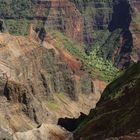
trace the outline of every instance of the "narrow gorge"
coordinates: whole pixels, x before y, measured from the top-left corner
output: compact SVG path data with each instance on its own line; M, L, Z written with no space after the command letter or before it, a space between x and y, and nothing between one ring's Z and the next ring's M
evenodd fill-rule
M139 105L139 72L140 50L139 45L140 41L139 37L140 33L140 4L139 0L1 0L0 3L0 140L92 140L96 139L103 140L111 137L114 139L126 135L132 135L132 132L139 133L139 113L138 109ZM111 120L111 125L108 125ZM128 112L125 110L129 108Z

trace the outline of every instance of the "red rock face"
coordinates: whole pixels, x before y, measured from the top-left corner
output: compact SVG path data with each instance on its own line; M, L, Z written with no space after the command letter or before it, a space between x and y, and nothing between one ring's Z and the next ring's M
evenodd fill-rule
M75 5L67 0L61 0L63 1L57 0L54 1L52 0L48 1L41 1L37 3L36 8L35 8L37 12L36 11L36 16L44 16L46 17L46 21L45 24L48 29L52 28L53 29L57 29L64 32L70 37L77 40L78 41L83 41L83 18L79 11L76 9ZM46 16L47 14L47 18ZM45 12L46 11L48 12Z
M61 49L60 51L60 55L61 59L68 63L68 65L73 72L79 71L81 67L81 62L77 60L73 57L67 52Z
M106 87L108 85L106 83L100 80L96 79L94 80L93 81L93 86L95 91L99 93L102 93Z

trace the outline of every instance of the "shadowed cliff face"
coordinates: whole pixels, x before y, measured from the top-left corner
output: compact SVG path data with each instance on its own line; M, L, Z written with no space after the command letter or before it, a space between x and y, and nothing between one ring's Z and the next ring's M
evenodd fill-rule
M132 32L131 34L130 30L123 30L120 37L119 46L116 50L115 48L115 51L113 55L114 58L113 59L114 62L117 67L121 69L125 69L129 67L131 62L132 62L131 56L133 45L133 41Z
M106 59L111 59L116 66L120 69L127 69L132 61L131 57L133 46L133 37L130 28L130 24L132 20L131 13L132 15L131 7L130 3L126 0L122 0L124 1L114 1L113 6L112 18L108 26L108 29L111 33L111 35L107 38L106 42L102 45L98 52L101 57L103 56Z
M113 9L112 20L110 22L108 27L109 31L113 32L115 30L119 28L123 30L122 31L120 38L119 45L117 49L115 49L113 56L114 57L113 60L116 66L120 68L120 69L124 69L128 68L131 62L131 55L133 44L133 38L130 30L129 29L132 18L131 15L131 9L130 5L128 1L124 0L125 1L120 1L114 4Z
M58 126L59 125L63 127L67 130L71 132L72 132L77 128L80 123L81 122L85 119L87 115L86 115L82 113L81 112L79 118L59 118L58 122Z
M139 41L139 21L138 23L139 15L140 5L139 1L133 0L119 0L105 1L107 2L102 1L86 0L88 1L80 0L82 1L75 0L71 0L76 6L84 17L84 40L88 47L87 47L86 51L87 53L91 52L92 48L96 47L97 45L101 46L100 53L99 51L100 56L105 58L106 59L112 59L115 65L121 69L125 69L131 62L131 61L135 61L135 62L139 60L139 55L140 53L138 45ZM114 30L118 30L119 28L123 31L118 34ZM107 29L111 32L106 38L107 31ZM129 34L127 38L126 34ZM116 37L114 37L115 35L116 34ZM124 35L125 34L125 37L123 37ZM130 40L130 42L127 41Z
M130 12L131 8L129 2L126 0L122 0L124 1L119 1L115 3L114 1L113 11L112 18L110 22L108 27L109 31L114 31L116 29L120 28L124 30L128 30L132 19L131 18L131 10Z

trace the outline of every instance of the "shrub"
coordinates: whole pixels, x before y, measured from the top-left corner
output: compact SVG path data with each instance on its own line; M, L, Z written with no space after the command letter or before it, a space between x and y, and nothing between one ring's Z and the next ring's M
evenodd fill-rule
M25 19L21 19L23 20L5 20L5 22L7 29L10 34L19 35L27 35L28 33L28 31L29 21Z

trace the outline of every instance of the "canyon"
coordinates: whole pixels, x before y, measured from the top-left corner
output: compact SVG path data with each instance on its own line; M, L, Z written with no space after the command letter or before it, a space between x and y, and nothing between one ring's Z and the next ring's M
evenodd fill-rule
M58 118L63 117L67 117L72 118L80 116L80 112L88 113L91 108L95 106L100 97L101 93L106 86L105 82L96 79L92 79L90 75L86 71L80 70L81 66L81 62L74 57L68 52L64 49L55 47L56 42L53 38L48 42L49 35L42 43L39 43L39 39L30 37L17 36L13 36L6 34L2 33L0 36L0 42L1 46L0 51L1 55L0 56L1 89L0 96L1 103L0 110L0 118L1 130L6 131L10 130L10 133L21 132L29 130L42 124L47 123L57 124ZM44 131L49 127L43 127ZM55 126L51 128L55 128Z
M0 139L17 140L71 140L79 140L88 138L89 140L111 138L132 136L139 134L139 126L135 124L139 124L139 112L137 108L139 105L138 85L139 77L139 63L137 63L140 59L139 35L140 31L139 21L140 3L138 0L58 0L28 0L6 1L2 0L0 3ZM120 123L122 118L125 122L114 128L118 123L112 121L109 127L112 131L110 131L106 128L113 115ZM118 79L112 82L122 70L127 70ZM131 110L132 104L136 105L132 114ZM126 110L128 106L130 108L131 116ZM125 92L129 85L130 92ZM128 78L130 74L133 78ZM131 131L136 132L134 135ZM132 93L134 97L130 97ZM128 121L124 116L128 117ZM124 90L123 86L127 87ZM129 125L130 120L132 123Z

